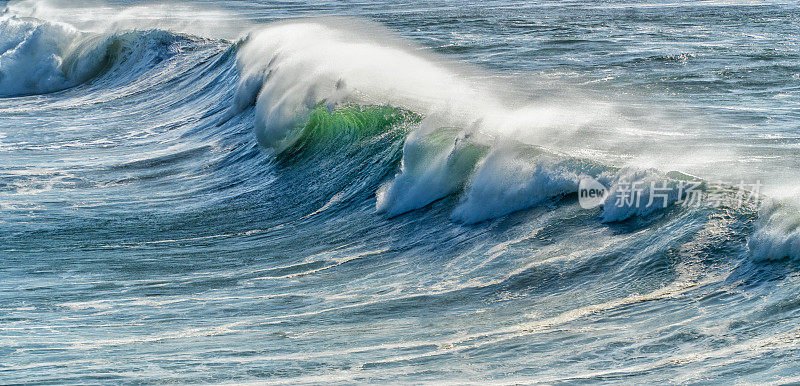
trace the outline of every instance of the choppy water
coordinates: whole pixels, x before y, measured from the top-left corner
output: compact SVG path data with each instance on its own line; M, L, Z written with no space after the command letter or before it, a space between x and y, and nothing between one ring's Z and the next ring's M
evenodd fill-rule
M800 7L794 2L719 1L627 2L623 1L455 2L270 2L232 0L164 5L119 1L76 8L65 2L1 2L0 31L0 383L353 383L758 382L799 382L800 224L797 176L800 165ZM608 185L622 179L679 181L689 175L734 186L741 181L763 183L766 205L734 205L736 192L729 186L720 206L684 207L672 195L667 209L648 210L612 205L613 196L600 208L582 210L576 192L581 178L592 177Z

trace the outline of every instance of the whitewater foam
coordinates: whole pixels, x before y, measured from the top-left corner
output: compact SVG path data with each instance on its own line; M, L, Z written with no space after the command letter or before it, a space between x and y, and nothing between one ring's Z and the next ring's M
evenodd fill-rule
M794 201L784 200L766 200L759 210L755 232L748 242L748 246L754 258L758 260L776 260L786 258L790 258L794 260L800 260L800 211Z
M82 37L81 33L69 25L58 23L39 22L31 20L23 20L13 16L4 15L0 20L0 87L0 96L8 96L46 93L66 88L79 83L92 67L97 65L102 61L102 57L73 62L69 72L63 66L65 57L69 51Z
M381 187L377 194L376 209L380 212L384 212L392 216L422 207L438 199L459 191L470 177L476 164L485 153L487 148L471 141L465 136L453 138L459 129L435 129L431 126L424 126L407 137L403 150L403 157L401 167L394 179ZM424 121L424 125L431 121Z
M110 70L113 65L127 64L120 67L115 81L129 81L155 63L175 52L175 47L169 47L181 37L159 30L133 31L122 31L109 34L83 32L68 24L32 19L23 19L13 15L2 15L0 19L0 48L4 49L0 54L0 97L44 94L64 90L84 83Z
M481 163L472 179L461 204L457 206L451 216L454 220L466 223L473 223L501 216L515 211L532 207L553 198L577 192L579 176L575 171L564 168L555 161L544 156L526 156L510 149L500 147L493 150Z

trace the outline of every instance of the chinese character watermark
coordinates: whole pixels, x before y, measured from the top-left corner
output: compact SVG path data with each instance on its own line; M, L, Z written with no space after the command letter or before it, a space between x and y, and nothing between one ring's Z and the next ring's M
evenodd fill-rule
M611 189L606 188L601 182L589 177L585 177L579 183L578 196L581 207L585 209L590 209L605 205L607 206L645 208L666 208L671 204L694 208L706 207L715 208L723 206L738 208L750 205L758 207L763 200L761 190L763 186L761 182L749 183L742 181L737 185L708 183L697 180L653 180L649 181L620 179Z

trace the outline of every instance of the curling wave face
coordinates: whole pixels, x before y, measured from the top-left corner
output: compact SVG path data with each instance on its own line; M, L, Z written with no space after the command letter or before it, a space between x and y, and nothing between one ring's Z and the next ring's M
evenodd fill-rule
M203 33L204 26L183 22L197 15L189 5L174 5L160 18L158 7L101 7L102 28L90 28L92 15L73 21L52 2L12 2L0 19L0 252L3 256L0 319L2 379L12 383L31 381L65 383L98 380L110 382L409 382L500 380L511 382L729 380L733 373L752 381L786 381L795 371L799 220L792 199L769 200L765 205L736 205L742 193L731 184L712 187L710 181L735 172L707 166L725 163L715 158L669 163L673 150L707 137L710 149L726 143L710 131L690 132L691 117L654 129L670 112L649 104L643 117L619 101L602 101L561 81L535 83L536 96L525 95L526 81L510 82L430 52L362 19L321 18L268 23L236 22L238 15L203 9L227 36ZM659 186L659 205L619 204L618 197L625 185ZM595 208L582 209L577 190L588 179L610 189ZM549 33L555 46L589 43L566 41L559 34L584 32L567 21L556 26L526 25ZM702 196L719 200L718 206L686 206L685 182L696 182ZM423 20L437 26L445 9L413 12L400 33ZM496 21L512 29L518 24L502 12ZM728 6L746 16L754 9ZM465 27L483 22L465 17ZM644 62L674 61L668 56ZM54 374L52 365L69 370Z
M114 67L117 76L124 76L123 82L129 81L177 49L177 40L186 39L163 31L123 31L112 33L101 33L83 32L68 24L18 17L13 14L6 13L0 17L0 29L3 33L0 42L0 97L45 94L77 86L102 75Z

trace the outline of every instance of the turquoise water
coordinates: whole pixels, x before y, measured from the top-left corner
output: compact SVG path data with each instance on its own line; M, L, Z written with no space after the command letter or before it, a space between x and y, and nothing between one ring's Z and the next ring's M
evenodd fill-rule
M581 382L668 383L799 382L800 224L797 175L800 165L800 8L794 2L688 1L393 2L270 2L230 0L166 5L121 1L81 6L52 2L0 2L0 191L0 383L78 384L223 383L542 383ZM723 205L688 207L671 200L668 208L650 211L616 207L611 200L592 210L580 207L577 181L590 176L607 185L623 179L676 181L676 174L733 187L742 182L763 184L764 204L737 205L733 188L722 192Z

